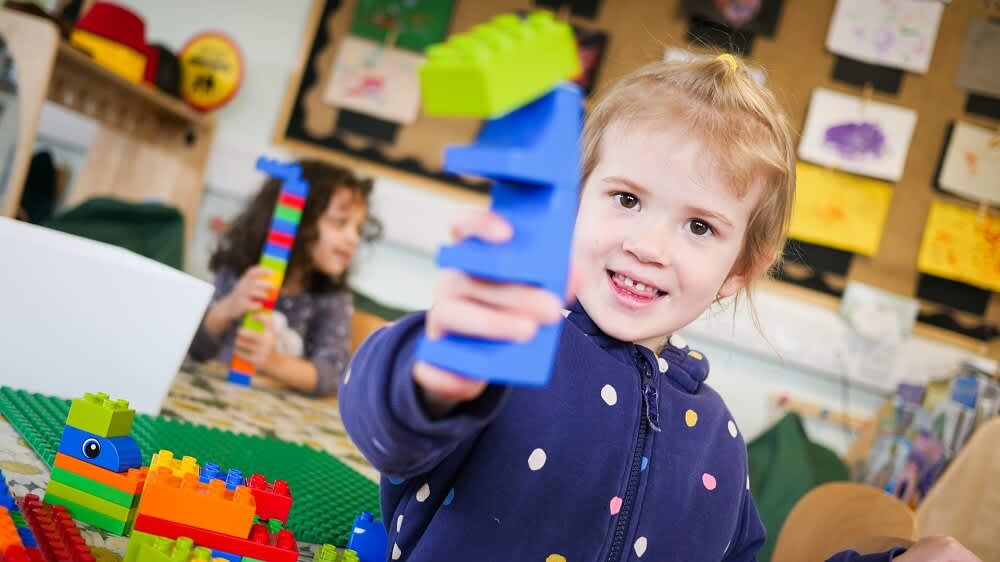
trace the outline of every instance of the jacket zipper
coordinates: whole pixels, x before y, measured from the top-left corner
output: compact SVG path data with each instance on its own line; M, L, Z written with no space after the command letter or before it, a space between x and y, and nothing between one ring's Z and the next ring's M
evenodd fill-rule
M640 389L643 395L639 427L624 500L620 509L611 547L607 558L607 562L614 562L624 559L625 540L629 525L642 470L642 460L648 430L660 431L658 423L658 397L650 366L639 350L635 348L636 361L640 371Z

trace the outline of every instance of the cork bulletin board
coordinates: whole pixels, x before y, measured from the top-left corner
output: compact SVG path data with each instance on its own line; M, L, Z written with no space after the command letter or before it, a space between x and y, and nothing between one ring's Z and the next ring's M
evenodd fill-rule
M968 112L967 105L983 104L982 96L973 96L956 85L965 31L971 19L986 15L985 2L958 0L945 6L927 74L915 74L855 62L828 52L824 43L836 0L780 0L769 3L773 22L747 31L732 30L702 18L692 18L684 0L620 0L556 2L455 0L448 32L461 32L500 13L560 5L559 14L583 32L602 37L601 52L592 78L594 95L640 64L662 58L668 46L699 51L699 42L743 52L753 64L765 69L768 86L773 89L800 132L814 88L820 87L861 97L863 82L875 85L867 90L871 99L911 109L918 117L901 179L892 184L892 198L878 250L870 257L792 240L776 288L835 308L848 281L855 280L921 300L919 332L1000 359L1000 293L918 272L917 262L926 220L933 201L943 201L975 209L975 205L934 187L949 133L955 120L996 130L1000 124L990 111ZM420 116L411 124L399 125L342 113L322 98L342 39L348 35L358 0L315 0L308 26L304 31L300 70L288 82L284 108L275 127L275 143L299 154L349 164L361 171L469 199L484 200L484 185L473 180L450 177L440 172L443 146L472 142L482 124L474 120ZM1000 215L1000 209L991 208L992 216Z

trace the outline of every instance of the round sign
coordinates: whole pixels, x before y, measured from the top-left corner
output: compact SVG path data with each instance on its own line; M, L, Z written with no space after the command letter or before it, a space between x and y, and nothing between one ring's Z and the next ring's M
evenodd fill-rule
M178 58L181 70L181 96L189 104L199 110L208 111L222 107L234 97L241 85L244 73L244 63L242 53L234 41L220 32L206 32L195 36L179 51Z

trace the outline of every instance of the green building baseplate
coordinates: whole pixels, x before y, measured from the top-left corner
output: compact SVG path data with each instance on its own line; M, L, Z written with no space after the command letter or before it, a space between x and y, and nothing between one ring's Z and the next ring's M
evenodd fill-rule
M143 451L143 463L148 466L152 454L162 449L172 450L178 457L188 455L196 457L200 463L217 463L222 469L239 468L246 476L258 471L271 482L276 478L288 481L294 500L287 527L294 532L297 540L310 543L345 546L358 512L369 511L379 516L379 494L377 485L327 453L305 446L270 438L244 435L181 421L139 414L135 419L131 434ZM66 400L0 387L0 411L50 468L53 464L65 423L70 403Z

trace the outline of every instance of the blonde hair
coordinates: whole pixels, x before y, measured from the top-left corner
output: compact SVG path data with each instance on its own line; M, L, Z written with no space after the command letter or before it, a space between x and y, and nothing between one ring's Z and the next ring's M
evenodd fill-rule
M658 62L646 65L621 79L608 91L588 116L582 139L582 184L586 181L600 160L601 140L612 127L633 125L652 126L665 122L680 123L701 140L711 153L724 181L742 197L754 184L761 184L761 196L751 215L741 251L733 267L733 273L765 275L778 262L783 250L794 197L796 162L792 130L785 114L770 91L753 80L744 62L728 53L715 58L692 62Z

